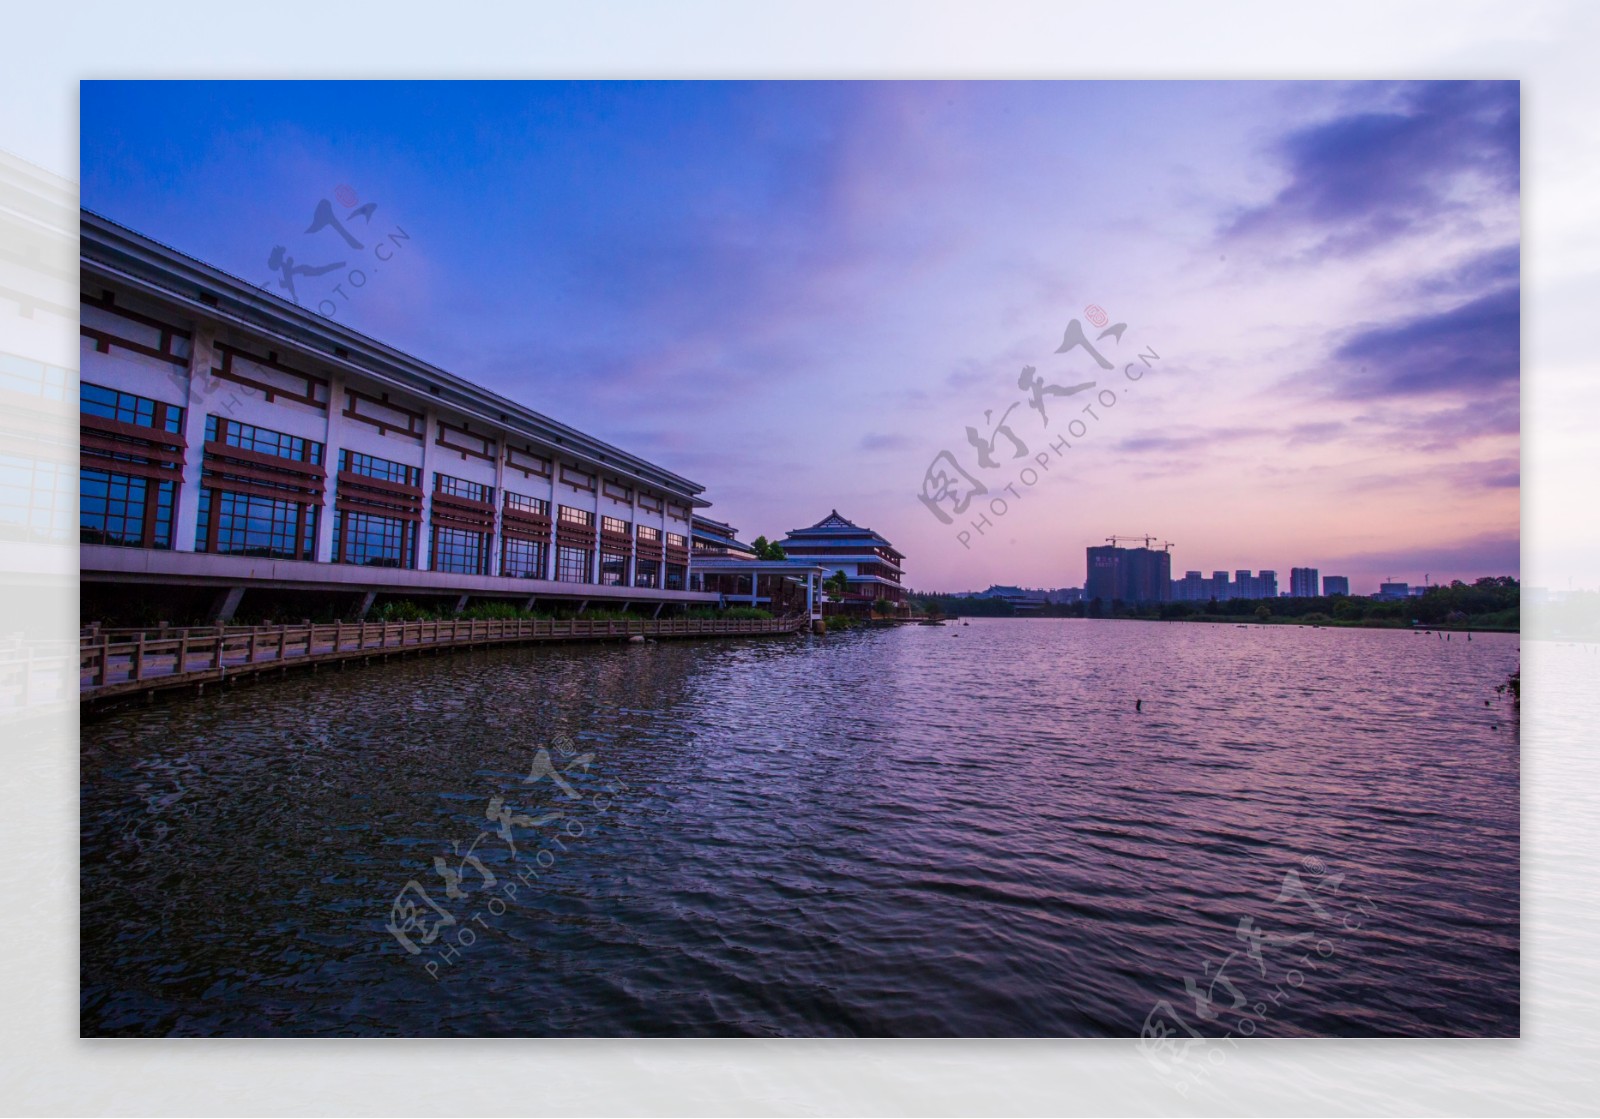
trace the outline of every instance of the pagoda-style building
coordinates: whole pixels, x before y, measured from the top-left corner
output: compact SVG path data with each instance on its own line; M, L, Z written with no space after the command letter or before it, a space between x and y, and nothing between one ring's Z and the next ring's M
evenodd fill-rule
M843 571L848 587L844 605L869 611L875 605L893 604L897 609L903 602L902 567L903 555L887 540L869 528L864 528L841 516L836 509L825 518L809 528L791 530L781 544L790 559L820 566L828 577Z

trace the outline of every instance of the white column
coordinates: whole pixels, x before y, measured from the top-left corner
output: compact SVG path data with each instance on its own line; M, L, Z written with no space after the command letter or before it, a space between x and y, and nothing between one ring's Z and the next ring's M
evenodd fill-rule
M693 586L693 562L694 550L693 527L694 508L692 499L685 502L688 512L688 519L685 526L685 536L687 543L687 550L684 562L684 570L683 587L687 590ZM754 591L755 577L752 577Z
M489 574L499 576L502 572L502 513L505 503L505 469L506 441L503 430L497 434L497 451L495 463L494 525L489 544L491 550L489 566Z
M437 420L435 410L431 408L425 408L421 474L422 497L421 516L417 546L417 570L431 570L431 542L432 534L431 515L432 497L434 490L433 468L438 459L433 450Z
M196 538L206 424L211 390L216 387L210 375L213 358L214 332L198 323L192 334L191 353L182 433L187 443L186 460L176 499L173 529L173 550L192 552L196 550Z
M629 554L625 567L625 582L628 587L633 587L636 582L636 572L638 541L637 506L633 504L630 508L630 524L629 533L630 539Z
M333 373L329 380L329 394L324 444L324 466L327 474L323 507L320 512L318 530L314 557L323 562L333 562L333 525L335 513L336 485L343 431L342 400L344 392L343 374Z

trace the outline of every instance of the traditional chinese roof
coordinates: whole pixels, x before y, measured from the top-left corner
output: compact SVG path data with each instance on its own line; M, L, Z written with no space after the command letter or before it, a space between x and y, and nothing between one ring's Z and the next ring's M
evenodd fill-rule
M833 508L828 516L812 527L813 530L820 529L846 529L859 530L859 526L840 515L837 510Z
M791 541L802 544L811 543L839 544L854 547L873 547L886 549L899 555L890 542L872 530L858 525L839 514L834 508L829 515L810 527L791 530L784 542L785 546Z

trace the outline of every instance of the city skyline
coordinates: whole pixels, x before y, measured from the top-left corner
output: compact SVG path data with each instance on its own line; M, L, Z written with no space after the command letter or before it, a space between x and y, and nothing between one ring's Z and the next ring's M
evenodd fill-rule
M358 291L303 274L297 297L331 300L334 319L705 484L713 516L773 537L829 506L897 542L911 586L1059 583L1059 562L1104 536L1083 526L1127 527L1129 506L1204 559L1184 567L1236 568L1236 555L1313 556L1360 587L1411 571L1441 580L1519 573L1518 90L1516 83L1089 83L364 85L83 83L84 206L277 292L274 250L315 268L346 254L318 205L335 203L353 241L368 227L405 230L404 250ZM1040 484L966 545L915 499L929 462L945 449L972 459L965 432L1012 403L1024 364L1057 385L1090 380L1082 355L1055 356L1063 331L1093 305L1127 326L1126 344L1162 358ZM1052 399L1053 428L1024 407L1011 418L1033 453L1063 434L1078 402Z
M1356 597L1377 596L1381 584L1392 581L1416 586L1448 586L1454 579L1441 580L1429 572L1422 572L1419 578L1409 571L1398 571L1376 578L1368 590L1342 571L1326 570L1313 567L1312 571L1317 572L1319 588L1315 597L1326 597L1330 592L1321 589L1328 579L1347 582L1349 590L1344 592ZM982 594L996 588L1012 588L1023 591L1046 593L1071 590L1082 591L1087 588L1088 578L1086 572L1075 580L1035 583L1000 580L993 581L985 589L957 590L937 589L919 585L908 587L908 593L919 595L952 595ZM1183 568L1183 575L1178 574L1178 567L1174 564L1172 581L1176 586L1187 574L1199 572L1208 583L1216 575L1225 575L1231 578L1243 570L1253 575L1270 574L1277 577L1279 597L1290 596L1288 577L1283 573L1294 571L1293 567L1259 565L1251 564L1243 566L1230 562L1222 564ZM1459 577L1459 581L1469 585L1481 578L1497 578L1507 576L1507 572L1484 571Z

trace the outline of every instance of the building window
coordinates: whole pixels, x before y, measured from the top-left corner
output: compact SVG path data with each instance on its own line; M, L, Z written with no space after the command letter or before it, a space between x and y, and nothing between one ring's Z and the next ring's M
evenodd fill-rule
M493 488L487 485L443 474L435 473L436 492L476 502L493 502Z
M625 535L630 535L630 526L628 522L614 517L604 516L602 520L602 532Z
M593 550L567 546L560 546L557 550L557 567L556 576L558 581L581 583L592 582L591 569Z
M491 550L493 512L463 511L436 503L433 512L431 570L455 574L483 575L488 573ZM495 498L493 486L440 473L435 473L435 492L440 495L480 504L491 504Z
M501 574L508 577L542 579L546 578L547 543L507 537L504 541Z
M670 590L683 590L686 569L684 564L666 564L665 589Z
M418 468L368 454L346 450L341 450L341 470L369 477L414 487L418 485L420 472Z
M558 518L561 524L577 527L592 528L594 524L594 512L561 505Z
M626 586L627 556L611 552L602 551L600 573L600 584L610 586Z
M504 495L505 508L511 510L542 516L549 516L549 502L543 499L525 496L508 491Z
M654 527L641 525L638 529L638 540L642 542L653 543L659 542L661 538L661 531Z
M246 483L231 477L226 456L207 452L203 468L196 538L196 551L270 558L313 560L320 504L310 499L311 475L287 463L322 464L323 444L314 441L212 415L206 421L206 441L286 460L283 469L266 468L265 477L259 467L252 467ZM260 493L262 488L283 490L282 498ZM250 493L234 488L248 485Z
M348 511L338 511L335 515L333 534L333 552L340 562L376 567L413 568L415 522Z
M80 543L168 549L172 546L172 512L176 487L174 482L161 482L97 470L80 470Z
M666 541L668 547L678 549L687 549L687 538L680 534L674 533L670 531L666 533Z
M655 588L659 587L660 565L658 561L650 560L636 560L635 582L634 586L642 588Z
M171 549L174 510L179 473L174 466L171 481L144 477L115 470L118 461L141 464L140 469L150 465L149 444L119 436L108 436L119 446L126 444L127 453L99 451L93 460L113 469L80 468L80 543ZM90 383L80 383L80 410L83 414L173 434L182 432L184 408Z
M212 415L207 417L206 434L207 440L285 459L318 465L322 463L323 444L314 441Z
M80 383L80 410L85 413L139 426L156 428L174 434L181 432L184 409L180 407L89 383Z
M433 532L433 545L432 570L446 573L479 575L487 573L487 551L485 547L486 534L465 529L435 526Z
M196 550L226 554L288 559L311 559L314 555L317 507L288 500L216 490L206 486L200 493Z
M367 566L410 569L415 566L417 525L414 520L352 510L336 509L334 515L332 548L335 561ZM411 487L417 486L420 476L419 468L351 450L341 450L340 455L340 471ZM359 491L365 503L391 504L380 491Z

